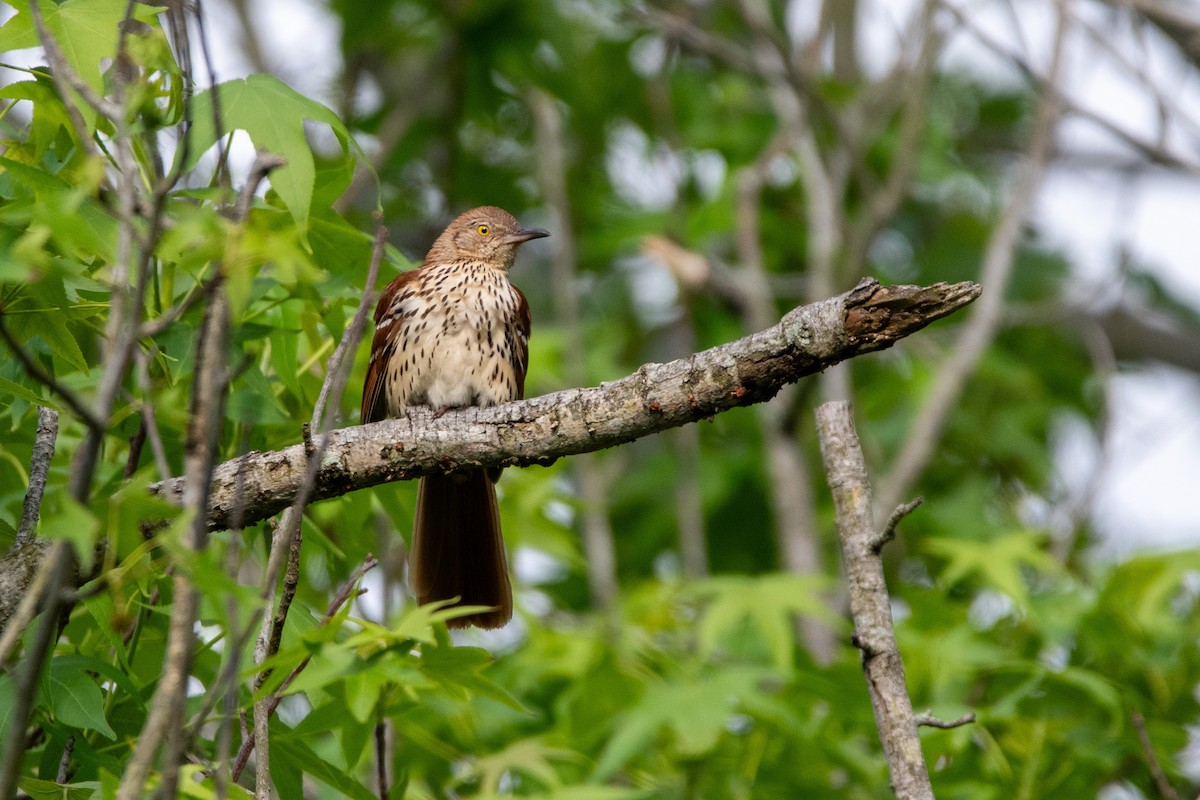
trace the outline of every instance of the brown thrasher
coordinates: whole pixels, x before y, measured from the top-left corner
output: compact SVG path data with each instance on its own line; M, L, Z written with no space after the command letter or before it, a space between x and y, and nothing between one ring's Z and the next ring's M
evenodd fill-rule
M362 397L361 422L366 423L403 414L405 407L423 405L443 411L452 407L493 405L523 398L531 320L527 298L507 279L518 247L526 241L550 235L544 230L523 228L511 214L497 207L481 207L463 213L436 239L420 268L399 275L385 288L375 311L376 328ZM459 598L455 605L490 605L494 610L449 621L450 627L501 627L512 618L512 596L494 486L500 469L428 475L420 480L409 567L410 584L420 603Z

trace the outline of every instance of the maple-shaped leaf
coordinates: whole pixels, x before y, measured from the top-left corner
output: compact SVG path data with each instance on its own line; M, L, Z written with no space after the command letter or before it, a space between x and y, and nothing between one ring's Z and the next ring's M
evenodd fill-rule
M360 152L342 121L326 106L300 94L274 76L256 73L246 78L228 81L201 92L193 98L191 110L194 122L190 129L185 169L193 169L202 156L218 139L214 110L219 105L221 135L237 130L246 131L256 149L283 156L288 165L272 171L268 179L302 231L306 231L315 187L315 162L303 127L306 120L329 125L345 151Z
M41 8L46 28L53 36L74 71L99 94L104 95L102 63L116 56L120 33L119 26L126 16L130 4L124 0L66 0L60 3L41 3ZM3 0L19 12L0 28L0 51L37 47L40 43L27 0ZM152 25L162 8L148 5L134 4L133 18Z
M1029 568L1049 574L1061 573L1061 566L1044 551L1040 537L1028 531L1017 531L985 541L943 538L929 538L923 544L927 551L948 561L940 577L949 586L969 577L975 577L988 586L1006 594L1014 601L1023 606L1028 606L1028 592L1022 568Z

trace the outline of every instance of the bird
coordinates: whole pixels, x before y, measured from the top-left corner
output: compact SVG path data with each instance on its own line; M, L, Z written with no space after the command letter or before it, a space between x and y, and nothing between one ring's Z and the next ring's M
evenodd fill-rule
M527 298L508 278L520 244L550 235L545 229L523 227L512 214L498 207L484 206L461 213L435 240L419 268L399 274L383 290L374 313L375 328L361 402L362 424L402 415L412 406L431 406L439 415L452 408L494 405L524 398L531 319ZM450 627L500 628L511 621L513 601L494 485L501 470L468 469L448 474L430 474L420 479L409 561L409 583L420 604L450 600L456 605L489 606L490 610L447 620Z

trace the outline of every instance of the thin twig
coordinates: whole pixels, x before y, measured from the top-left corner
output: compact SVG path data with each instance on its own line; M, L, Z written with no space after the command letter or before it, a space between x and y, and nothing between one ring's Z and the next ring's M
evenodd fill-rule
M902 520L924 502L924 497L918 496L912 500L897 507L889 517L882 531L872 542L872 549L877 553L881 552L883 547L895 537L897 526Z
M24 499L23 510L13 548L22 547L34 538L51 460L54 454L58 427L58 413L50 408L39 406L37 431L31 455L31 464L28 489Z
M325 378L314 409L311 425L320 431L315 451L307 454L308 461L304 480L291 505L283 514L273 533L271 549L263 580L263 597L268 600L273 597L285 546L289 554L288 572L298 574L303 511L314 488L328 438L327 433L336 415L337 404L328 405L328 397L342 397L352 361L348 356L357 346L363 334L374 294L373 289L382 260L388 233L382 222L382 214L375 214L376 228L366 286L355 314L328 363ZM258 749L256 765L256 798L270 800L268 719L272 711L263 699L254 705L254 740ZM260 665L276 652L294 592L289 592L285 587L274 615L264 615L259 636L254 649L254 664ZM265 676L260 675L255 685L260 685Z
M585 385L587 360L576 270L576 248L566 181L567 157L559 106L553 97L537 89L528 96L528 103L533 116L535 138L540 156L538 160L538 179L550 216L552 258L551 269L555 322L565 336L566 376L571 385ZM586 574L591 602L597 609L610 610L615 607L619 591L615 539L609 518L607 482L596 454L584 454L573 462L572 471L580 496L583 546L585 550Z
M389 790L390 753L389 742L389 725L387 719L381 719L376 723L374 733L377 789L380 800L388 800Z
M142 398L140 405L143 425L154 457L157 470L165 478L171 475L171 469L162 438L158 427L154 405L151 401L152 391L148 370L148 357L142 349L138 348L135 352L135 375Z
M221 434L227 387L230 380L227 349L231 312L219 271L207 293L209 298L197 345L196 368L186 446L184 505L195 514L185 547L195 551L205 548L208 530L202 521L211 489L211 478ZM194 641L193 627L200 594L188 576L178 573L174 576L174 591L163 676L156 687L149 714L122 779L117 800L136 800L141 796L153 759L166 732L167 745L158 792L167 798L175 794L179 765L188 735L184 725L166 726L182 717ZM277 163L277 157L259 153L235 208L235 222L242 222L260 182Z
M74 568L73 546L68 540L56 540L52 546L43 566L46 576L41 620L33 639L25 653L14 680L13 702L9 710L7 723L8 727L2 760L0 760L0 798L9 798L15 794L18 768L26 751L26 727L37 693L37 687L44 663L58 630L60 613L64 609L60 589L70 583L70 573Z
M774 515L777 540L786 568L796 575L824 575L824 557L818 536L814 498L809 468L801 441L789 430L788 411L798 394L798 386L792 385L783 388L773 400L756 408L767 458L771 507ZM743 170L736 179L735 210L735 236L745 301L740 307L744 330L759 330L769 325L776 312L775 300L769 281L762 241L761 206L769 168L774 159L790 150L798 132L794 128L801 120L794 115L781 132L758 155L753 165ZM795 615L797 635L818 663L831 663L836 656L837 642L833 628L809 615Z
M70 764L75 745L75 735L70 735L67 740L60 760L59 767L56 778L57 783L62 784L66 784L70 776Z
M953 720L942 720L932 715L931 710L928 710L920 714L916 715L915 719L917 726L931 727L941 729L951 729L964 726L975 722L976 716L974 712L968 712Z
M259 186L273 170L287 166L287 160L283 156L260 150L256 154L247 179L240 192L233 213L233 219L239 223L244 222L248 217Z
M139 332L139 338L155 339L173 325L199 301L208 297L208 289L211 283L201 283L182 300L169 308L159 316L143 323Z
M171 724L182 718L194 641L193 628L199 602L199 591L188 576L177 572L173 580L173 597L163 673L155 689L147 718L122 779L116 800L137 800L141 797L154 757L165 734L167 741L167 752L163 760L160 791L164 797L174 797L185 732L183 725ZM201 550L207 542L207 528L200 519L206 510L211 484L211 475L220 438L228 381L227 350L230 308L219 279L207 308L197 345L196 368L187 436L185 505L195 516L184 547L193 551Z
M1179 795L1168 779L1159 761L1148 733L1145 720L1141 713L1135 708L1130 708L1130 719L1149 769L1156 788L1163 800L1179 800Z
M319 626L327 625L349 599L356 595L355 587L364 575L379 563L373 555L369 554L366 558L342 586L332 600ZM241 716L242 743L240 747L231 772L232 780L237 781L255 747L255 740L248 729L244 712ZM310 658L305 658L291 672L267 700L266 708L268 716L273 713L281 701L287 689L309 663Z
M1046 95L1053 97L1065 111L1094 123L1142 155L1152 163L1177 169L1191 175L1200 175L1200 162L1188 161L1182 156L1168 150L1161 144L1146 139L1102 114L1075 103L1058 84L1057 78L1053 74L1045 75L1039 74L1024 57L1004 45L979 27L971 14L966 13L949 3L942 3L944 7L981 43L998 55L1008 60Z
M105 424L84 403L75 393L43 369L24 348L3 322L3 314L0 312L0 335L30 377L47 387L65 403L85 425L94 430L102 430Z
M213 127L217 152L217 164L213 177L218 185L229 188L229 176L226 167L228 160L228 151L224 144L225 135L222 108L215 69L205 23L202 0L195 0L195 18L198 36L212 94L212 105ZM185 141L183 146L190 149L190 141Z
M1033 135L1006 210L993 232L985 251L980 280L986 291L958 337L958 347L937 372L934 384L909 427L904 443L889 472L880 482L877 497L880 509L892 508L908 493L926 467L969 378L993 339L1002 321L1008 286L1020 241L1022 226L1032 204L1052 151L1062 106L1057 91L1050 90L1043 93L1037 110ZM1061 77L1064 45L1070 25L1069 0L1058 0L1058 17L1049 77L1050 85L1056 87Z

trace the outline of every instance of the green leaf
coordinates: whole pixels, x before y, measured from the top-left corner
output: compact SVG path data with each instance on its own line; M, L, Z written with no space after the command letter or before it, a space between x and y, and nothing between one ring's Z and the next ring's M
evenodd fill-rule
M73 543L83 572L90 570L96 538L99 528L99 522L91 511L65 495L59 498L59 507L55 512L44 517L40 527L41 534L48 539L65 539Z
M21 777L18 781L19 788L34 800L91 800L96 797L99 790L99 782L86 782L70 784L61 784L29 777Z
M460 646L451 647L426 648L422 650L421 670L426 676L440 685L454 696L465 698L475 695L487 697L504 704L521 713L531 713L522 703L505 689L481 674L483 670L491 666L495 659L489 652L480 648Z
M276 774L277 769L291 770L298 774L302 772L308 774L339 792L341 796L361 800L377 800L377 796L363 785L354 780L342 769L331 764L322 758L302 741L293 736L273 736L271 743L272 773Z
M62 129L70 130L71 123L65 107L59 97L50 77L46 75L36 75L34 80L16 82L0 89L0 97L17 100L22 99L31 101L33 110L28 142L32 147L21 154L31 163L39 163ZM44 180L49 183L51 179L62 180L43 171ZM15 155L10 146L9 155Z
M711 598L703 612L698 631L698 637L702 652L709 658L729 636L745 635L746 623L751 623L763 637L775 668L791 669L795 644L793 614L799 614L821 620L835 626L839 618L829 609L824 594L830 587L830 583L815 576L804 577L786 574L774 574L752 577L724 576L701 581L695 589L702 596Z
M36 315L36 320L32 322L39 334L54 353L74 367L82 371L88 371L88 364L74 336L71 332L63 314L57 311L53 311Z
M1028 531L1017 531L986 541L944 538L929 538L923 543L928 551L949 561L941 573L941 579L949 586L973 575L985 584L1006 594L1021 606L1028 606L1028 593L1024 576L1021 571L1023 567L1030 567L1048 574L1060 574L1061 566L1042 549L1042 538Z
M497 793L502 776L511 772L520 773L533 779L544 788L556 790L563 782L552 762L562 761L582 763L586 760L578 753L569 749L549 745L539 737L516 740L501 751L479 758L473 771L478 775L482 793Z
M0 378L0 398L6 396L16 397L36 405L42 405L56 410L61 411L61 407L40 397L31 390L22 385L4 378Z
M106 720L104 710L104 695L92 677L82 669L79 663L55 659L51 664L46 679L43 702L47 705L55 719L64 724L78 728L94 730L112 740L116 740L116 734Z
M195 121L189 132L191 143L185 168L192 169L202 156L217 140L213 111L215 97L219 97L222 124L225 132L236 129L246 131L256 148L280 155L287 159L287 165L270 173L270 182L302 231L306 231L315 186L315 162L303 128L305 120L319 122L330 126L345 149L351 146L351 136L341 120L327 107L298 93L273 75L255 74L245 78L228 81L196 95L192 102L192 114Z
M178 783L178 796L200 800L215 800L218 796L215 790L215 779L203 765L188 764L180 767L180 779ZM253 800L254 796L252 792L236 784L227 784L225 797L235 800Z
M119 25L125 17L129 4L121 0L65 0L61 3L42 3L41 7L46 27L54 37L70 65L97 93L104 94L102 61L116 57L119 35ZM39 46L40 42L30 14L28 0L3 0L19 12L0 29L0 50L4 51ZM152 25L162 8L136 4L132 8L133 18Z
M640 753L646 750L664 727L673 734L680 757L689 759L702 757L714 749L731 715L761 694L760 685L776 675L764 669L729 667L702 680L693 679L675 683L665 683L646 692L638 705L622 715L595 768L593 780L605 780Z
M367 723L373 718L374 712L387 681L386 677L373 670L368 669L347 676L343 682L347 707L354 719L361 723Z
M578 786L563 787L549 793L538 793L526 795L521 795L529 800L640 800L654 796L654 792L650 790L609 786L597 786L583 785ZM476 796L476 800L497 800L513 796L509 794L482 794Z

